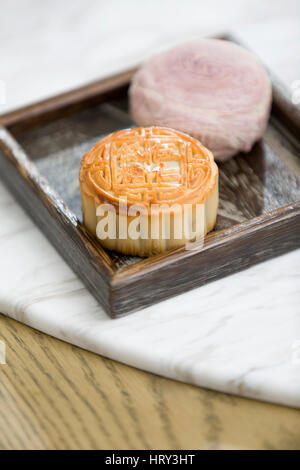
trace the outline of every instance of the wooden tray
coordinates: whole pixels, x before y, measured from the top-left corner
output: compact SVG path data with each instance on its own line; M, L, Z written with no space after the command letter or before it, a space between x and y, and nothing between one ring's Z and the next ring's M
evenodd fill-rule
M7 114L0 118L0 170L3 181L75 272L83 281L109 315L116 317L191 289L281 254L300 246L300 167L298 158L300 154L300 122L299 111L290 104L289 93L274 80L274 100L271 119L264 137L248 154L238 155L230 161L219 165L220 173L220 205L216 228L205 239L204 247L189 252L183 248L146 259L121 255L117 253L105 251L87 231L81 222L81 214L78 175L81 157L104 134L133 125L127 110L127 88L134 69L118 75Z

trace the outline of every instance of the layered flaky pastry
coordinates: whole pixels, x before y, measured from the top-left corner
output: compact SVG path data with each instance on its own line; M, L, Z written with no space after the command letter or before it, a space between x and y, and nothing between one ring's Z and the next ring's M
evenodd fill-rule
M218 169L212 153L194 138L172 129L156 127L127 129L110 134L99 142L83 157L80 173L80 184L83 216L84 222L89 231L96 236L105 248L132 255L147 256L185 245L200 239L215 226L218 204Z
M216 160L224 161L241 151L248 152L256 141L263 135L269 118L272 96L272 89L269 77L257 58L252 53L230 41L213 39L199 39L180 44L149 59L135 74L132 80L129 93L131 116L138 126L146 126L151 125L173 127L198 139L212 151Z

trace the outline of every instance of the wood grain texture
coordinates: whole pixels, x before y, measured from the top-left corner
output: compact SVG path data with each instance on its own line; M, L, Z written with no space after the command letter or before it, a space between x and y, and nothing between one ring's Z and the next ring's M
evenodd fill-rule
M292 409L231 396L187 385L146 373L98 356L45 335L0 315L0 339L6 343L7 355L7 365L0 365L0 449L198 449L300 449L300 410Z
M128 112L126 90L132 71L119 75L1 117L1 122L9 128L0 127L0 166L2 179L38 225L108 313L114 317L133 311L240 270L300 246L300 209L299 160L300 150L299 137L300 121L298 113L292 111L274 80L275 98L272 119L265 136L247 155L241 154L227 162L220 164L220 206L215 230L205 238L204 246L189 252L183 248L144 260L106 251L87 232L81 221L81 214L78 175L81 157L95 142L109 132L132 125Z

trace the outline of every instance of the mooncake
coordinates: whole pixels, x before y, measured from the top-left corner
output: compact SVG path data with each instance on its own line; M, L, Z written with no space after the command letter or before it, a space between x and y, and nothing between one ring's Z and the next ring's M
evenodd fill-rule
M152 125L170 127L186 133L198 139L212 151L216 160L226 160L241 151L248 152L256 141L263 135L269 116L271 103L271 84L267 74L257 58L244 48L225 40L203 39L181 44L148 60L134 75L129 92L132 119L139 125L146 126Z
M83 216L84 224L91 233L96 236L103 247L126 254L144 256L148 256L186 245L198 241L215 226L218 206L218 169L211 151L206 148L197 140L183 133L168 128L154 127L139 127L115 132L105 137L83 156L80 172L80 184Z

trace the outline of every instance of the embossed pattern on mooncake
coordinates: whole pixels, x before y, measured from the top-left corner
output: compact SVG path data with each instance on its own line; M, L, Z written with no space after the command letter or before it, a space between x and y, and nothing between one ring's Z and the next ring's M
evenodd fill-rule
M197 198L201 197L201 191L205 192L212 176L212 168L214 164L212 154L197 140L175 130L157 127L128 129L109 135L94 146L84 157L82 162L81 177L96 194L105 194L110 199L127 198L129 202L141 202L146 205L154 203L183 202L188 201L189 197L197 191Z

